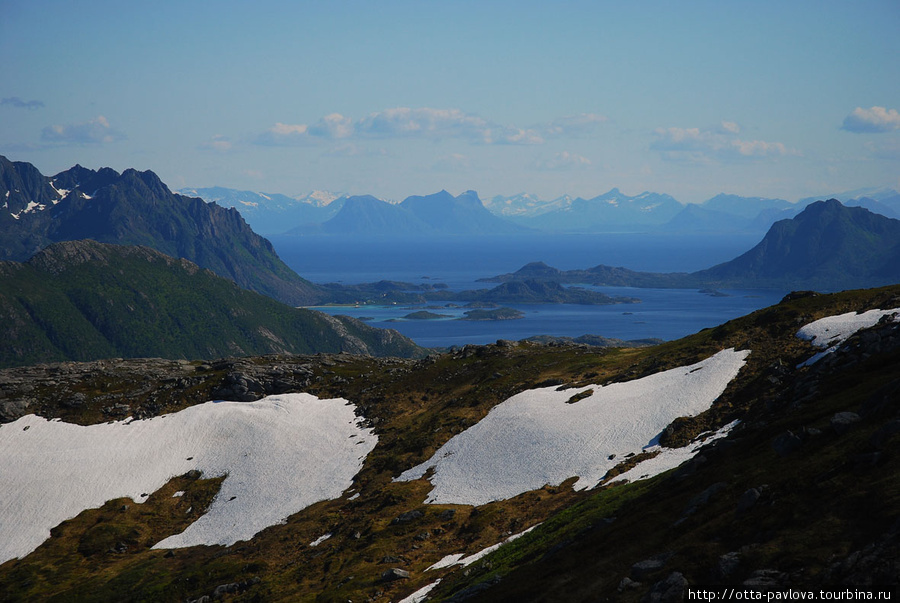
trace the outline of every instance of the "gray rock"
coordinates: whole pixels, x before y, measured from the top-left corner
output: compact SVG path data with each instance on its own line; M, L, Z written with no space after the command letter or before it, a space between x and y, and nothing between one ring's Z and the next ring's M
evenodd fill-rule
M633 564L631 568L630 576L634 581L639 581L651 574L662 569L665 565L665 559L652 558Z
M28 409L31 405L31 401L26 399L20 399L16 400L9 400L0 402L0 422L12 422L28 414Z
M404 513L395 518L391 521L391 525L405 524L414 521L423 517L425 515L419 510L413 510Z
M411 574L407 571L399 568L392 568L387 570L381 574L381 580L386 582L409 578Z
M681 603L684 599L685 591L689 583L680 572L672 572L665 580L655 583L648 593L641 599L642 603Z
M774 569L761 569L753 572L742 584L743 586L760 587L767 587L782 586L787 582L788 576L787 574Z
M791 431L786 431L786 432L776 437L772 443L772 447L779 456L786 456L798 450L802 445L802 439Z
M714 573L719 580L727 580L735 573L741 564L741 556L739 552L729 552L719 557Z
M833 416L830 422L832 429L839 435L843 435L852 429L861 419L858 414L851 412L839 412Z
M750 510L758 501L761 495L761 491L756 488L750 488L743 493L739 499L736 510L737 514L742 514Z

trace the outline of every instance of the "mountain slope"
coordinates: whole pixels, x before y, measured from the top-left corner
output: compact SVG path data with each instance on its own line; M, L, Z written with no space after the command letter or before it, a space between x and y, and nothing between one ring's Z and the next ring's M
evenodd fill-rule
M348 198L337 214L318 228L309 226L293 229L291 233L320 232L336 235L396 235L400 234L421 235L444 234L458 235L465 234L498 234L524 232L528 230L493 214L486 209L474 191L468 191L456 197L445 191L426 196L411 196L399 204L391 204L368 195Z
M171 193L153 172L128 169L120 175L107 167L96 172L77 166L50 178L38 178L32 165L7 163L0 167L24 181L30 177L31 210L23 210L17 218L0 213L0 260L24 261L42 248L54 242L89 238L103 242L128 245L147 245L165 254L187 259L247 288L293 305L311 304L322 297L319 288L299 277L280 260L269 242L253 232L236 211Z
M900 406L900 323L888 313L865 324L816 363L807 361L823 349L797 333L801 329L829 337L860 318L855 311L900 309L900 286L830 295L792 294L779 304L689 337L650 348L595 351L576 346L500 342L413 361L342 356L277 356L199 364L144 360L36 366L0 372L0 419L9 422L31 412L73 423L102 426L113 418L152 417L228 397L238 381L253 386L251 398L294 391L349 402L378 439L351 485L336 498L320 501L234 545L154 550L153 545L184 530L204 515L229 476L189 471L195 455L176 459L185 472L136 501L119 497L50 528L50 538L27 556L0 565L0 600L117 600L124 591L137 600L191 600L227 596L237 600L397 601L429 585L433 601L638 601L672 587L671 601L681 600L685 584L734 585L766 584L796 589L897 584L900 566ZM630 457L614 446L600 449L602 463L617 464L605 477L632 480L579 491L573 479L548 478L545 486L486 504L426 503L442 472L405 482L393 479L433 458L452 464L456 455L434 454L462 434L491 429L503 416L501 405L552 398L563 407L549 415L593 413L591 399L609 392L615 407L628 404L616 392L656 392L635 398L648 410L692 397L680 384L719 378L713 363L738 353L744 360L707 411L669 421L655 439L664 447ZM630 413L598 408L613 418L597 426L603 438L591 437L589 420L578 424L589 436L569 442L566 430L520 429L519 442L564 464L570 444L585 449L616 431L609 421L627 422ZM673 471L639 480L659 458L681 450L694 439L692 459ZM32 417L0 426L0 440L16 441L42 434L41 420ZM503 443L516 434L500 427L495 450L485 454L470 476L497 467L493 455L514 463ZM262 438L245 451L251 458L278 463ZM109 425L109 430L148 429L153 422ZM575 477L593 469L589 464L564 473ZM715 440L707 436L723 427L731 429Z
M539 262L528 264L516 272L482 280L489 282L536 280L616 286L678 288L717 287L835 290L879 286L900 282L900 220L890 219L860 207L846 207L836 200L813 202L794 218L777 221L754 248L732 260L707 269L691 273L649 273L602 265L582 270L560 271Z
M69 241L50 245L24 264L5 262L0 265L0 315L4 316L0 349L0 366L26 365L38 362L126 357L205 358L283 353L347 352L378 355L416 356L424 352L410 340L395 332L371 328L355 320L286 306L259 294L245 290L184 259L174 259L149 248L104 244L91 241Z
M430 229L436 232L456 234L497 234L523 232L525 229L494 215L486 209L475 191L470 190L454 197L445 190L428 196L410 196L401 203L401 207L423 222L429 225Z
M835 289L871 286L900 282L900 265L895 260L900 249L900 220L893 220L861 208L844 206L837 200L813 202L793 219L776 222L756 247L731 261L693 274L699 280L712 283L747 282L770 287L779 286Z

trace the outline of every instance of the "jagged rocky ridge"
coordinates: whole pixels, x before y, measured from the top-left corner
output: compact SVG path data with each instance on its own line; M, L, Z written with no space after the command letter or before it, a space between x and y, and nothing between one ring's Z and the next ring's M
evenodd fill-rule
M896 583L900 558L900 457L900 380L900 324L888 319L853 336L813 366L802 366L817 349L795 335L800 327L820 318L852 311L900 307L900 287L828 295L794 294L778 305L684 339L649 348L600 351L584 346L500 342L489 346L472 346L416 361L348 356L277 356L209 362L111 361L33 366L0 372L0 398L6 421L28 411L86 424L127 416L151 416L222 396L255 399L269 393L298 391L350 400L380 439L351 488L339 500L320 502L232 548L198 547L167 552L149 550L150 544L180 528L184 496L200 505L217 486L211 476L181 475L139 506L121 498L54 528L53 537L28 557L0 566L0 584L7 600L41 599L51 592L86 600L108 600L127 590L135 597L192 600L229 592L239 600L397 600L440 579L429 595L435 600L501 601L678 600L686 584L773 585L791 588ZM680 446L701 433L739 419L741 424L678 470L651 480L585 492L574 492L569 481L482 506L422 504L431 488L427 481L393 482L394 476L428 459L439 446L485 416L494 405L525 389L554 384L567 387L628 381L695 362L726 348L750 350L746 365L707 413L673 421L659 438L667 446ZM467 566L428 567L450 554L471 554L541 523L527 534Z
M279 259L270 242L254 233L236 210L173 193L153 172L129 169L120 174L108 167L95 171L78 165L52 177L43 176L33 165L0 157L0 199L5 198L5 211L0 211L0 260L24 261L51 243L70 240L91 239L106 243L148 246L168 255L187 259L247 288L292 305L309 305L323 298L319 288L300 277Z

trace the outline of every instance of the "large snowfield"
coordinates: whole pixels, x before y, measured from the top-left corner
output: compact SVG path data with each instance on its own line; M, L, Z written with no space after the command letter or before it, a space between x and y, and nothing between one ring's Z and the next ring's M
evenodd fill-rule
M318 501L339 497L349 486L378 439L372 432L361 427L350 403L342 399L319 399L307 393L268 397L252 403L209 402L172 414L145 420L128 420L85 427L30 415L0 427L0 562L27 555L49 537L49 529L89 508L96 508L112 498L129 497L140 503L170 479L196 468L206 477L228 475L208 511L183 532L157 543L154 548L174 548L205 544L228 545L247 538Z
M431 468L434 472L429 479L434 486L426 503L480 505L496 500L504 500L548 484L555 485L577 475L576 490L596 486L608 471L627 455L653 447L659 434L675 417L696 415L708 409L744 364L749 352L729 349L691 366L680 367L628 382L561 390L551 387L529 390L516 395L493 408L480 422L452 438L427 461L402 473L396 480L404 481L422 478ZM567 403L573 396L589 390L594 391L590 396L574 403Z
M51 528L87 509L99 507L112 498L129 497L140 504L170 479L196 468L206 477L227 476L209 510L183 532L156 543L156 549L204 545L228 545L247 538L314 503L343 495L378 441L373 432L361 426L353 405L345 399L320 399L308 394L286 394L248 403L211 402L152 419L119 421L85 427L30 415L0 427L0 563L30 553L49 537ZM577 490L596 486L610 469L629 454L655 450L661 453L615 479L640 479L673 468L698 452L700 442L673 451L656 445L661 431L678 416L695 416L710 407L744 365L750 352L728 349L697 363L626 382L559 390L552 387L524 391L497 405L478 423L447 441L429 460L400 474L398 482L422 478L431 470L428 503L481 505L577 477ZM871 327L886 315L900 321L900 308L827 317L803 326L796 335L826 349L804 364L815 362L860 329ZM707 437L706 441L726 435L734 423ZM588 396L573 403L566 403L583 392Z

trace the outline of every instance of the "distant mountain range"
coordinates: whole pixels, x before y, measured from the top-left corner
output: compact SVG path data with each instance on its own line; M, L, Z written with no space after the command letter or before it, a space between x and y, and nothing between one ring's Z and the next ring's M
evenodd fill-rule
M269 241L254 233L236 210L173 193L153 172L129 169L120 174L108 167L95 171L77 165L52 177L43 176L33 165L0 157L0 199L6 199L0 207L0 260L25 261L41 249L55 242L88 239L109 243L148 246L168 255L187 259L247 288L292 305L308 305L323 298L320 289L297 275L279 259Z
M332 353L345 352L383 356L417 357L426 351L395 331L373 328L355 319L290 307L259 294L239 288L234 283L183 259L176 259L146 247L104 244L93 241L69 241L50 245L25 263L0 262L0 356L0 367L68 360L90 360L115 357L151 357L201 359L279 353Z
M431 195L409 197L399 204L392 204L370 196L355 196L347 198L336 215L318 226L304 225L288 231L294 234L303 234L316 232L341 235L360 235L503 234L527 232L527 228L516 225L493 214L485 208L475 191L467 191L455 197L445 190Z
M232 207L238 210L255 232L265 235L282 233L289 228L293 228L319 224L332 218L340 210L347 198L345 195L321 191L316 191L300 197L290 197L282 194L256 192L218 187L209 188L185 188L178 190L180 194L193 197L198 197L225 207Z
M540 262L530 263L514 273L483 279L487 282L542 281L614 286L678 288L727 287L834 290L870 287L900 283L900 221L879 215L861 207L847 207L833 199L811 203L794 218L776 222L757 246L733 260L694 273L649 273L601 265L583 270L561 271Z
M716 233L742 232L763 234L778 220L794 217L812 202L833 197L850 206L860 206L890 218L900 218L900 193L890 188L870 188L804 199L794 203L783 199L720 194L701 204L682 204L669 195L651 192L629 197L617 189L589 199L564 196L546 202L533 194L521 193L510 197L498 196L482 201L473 190L456 197L445 191L424 197L410 197L400 204L387 202L368 195L345 197L332 193L316 193L312 196L296 198L215 187L208 189L181 189L204 199L237 208L257 231L271 233L354 235L426 233L431 234L465 234L530 232L591 233L617 232ZM339 215L349 199L351 204L343 215Z

